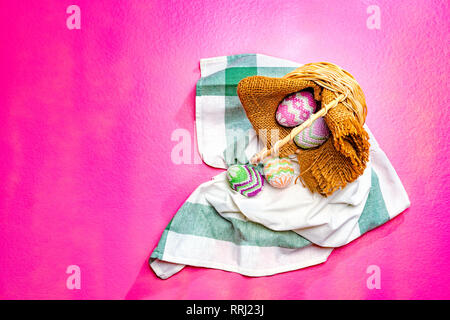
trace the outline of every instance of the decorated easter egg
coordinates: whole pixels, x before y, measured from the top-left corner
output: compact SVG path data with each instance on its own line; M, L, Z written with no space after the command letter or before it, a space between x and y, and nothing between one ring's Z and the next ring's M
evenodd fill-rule
M276 188L284 188L290 185L294 177L294 168L293 164L289 158L273 158L269 157L264 161L264 165L263 169L264 175L268 183L272 186Z
M308 119L316 110L317 106L312 93L309 91L301 91L290 95L285 98L279 105L276 112L276 119L278 123L282 126L287 127L295 127L299 125Z
M255 167L246 165L233 165L228 168L227 172L227 176L230 187L234 190L238 192L247 197L252 197L256 195L261 191L264 184L264 180L261 174Z
M321 117L314 121L311 126L307 128L298 134L294 137L294 141L297 146L304 149L310 149L321 145L329 138L330 132L323 118Z

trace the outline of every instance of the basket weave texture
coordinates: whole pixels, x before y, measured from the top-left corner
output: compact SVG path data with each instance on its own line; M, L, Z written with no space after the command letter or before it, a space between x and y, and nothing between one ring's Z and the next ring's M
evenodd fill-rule
M238 85L237 92L248 118L259 137L266 142L266 147L270 148L278 141L289 135L292 129L281 126L277 123L275 116L279 104L287 95L306 89L314 91L314 98L318 103L319 109L331 103L340 97L339 102L334 104L325 115L324 119L331 132L330 138L320 147L307 150L300 149L290 140L286 144L278 146L280 158L296 153L300 164L300 177L305 186L314 192L327 196L357 179L364 171L369 158L369 137L363 126L366 117L367 111L364 95L361 88L352 75L334 64L324 62L307 64L298 68L281 78L275 78L259 76L248 77L241 80ZM274 130L278 134L272 135L270 130Z

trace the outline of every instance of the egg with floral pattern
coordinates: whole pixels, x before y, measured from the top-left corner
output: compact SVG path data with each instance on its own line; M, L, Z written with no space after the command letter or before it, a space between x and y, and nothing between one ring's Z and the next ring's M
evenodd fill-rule
M285 157L281 158L269 157L264 160L264 165L263 170L265 178L269 184L273 187L278 188L285 188L290 185L294 177L294 167L292 161L288 158Z

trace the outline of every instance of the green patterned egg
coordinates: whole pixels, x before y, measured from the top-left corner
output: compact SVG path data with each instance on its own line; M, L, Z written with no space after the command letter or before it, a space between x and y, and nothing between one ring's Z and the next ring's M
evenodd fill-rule
M227 176L230 187L237 192L247 197L252 197L256 195L261 191L264 184L264 180L261 174L255 167L246 165L233 165L228 168L227 172Z

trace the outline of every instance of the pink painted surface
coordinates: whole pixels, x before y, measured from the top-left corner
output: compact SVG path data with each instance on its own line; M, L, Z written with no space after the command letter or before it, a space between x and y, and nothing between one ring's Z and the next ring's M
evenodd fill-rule
M381 9L381 30L368 30L366 9L373 1L230 1L226 3L214 1L3 1L0 5L0 80L0 298L87 299L91 298L134 299L410 299L450 298L449 276L450 262L448 205L449 201L448 76L449 6L447 1L374 1ZM147 260L164 228L181 204L197 186L219 172L203 164L176 165L171 162L171 133L179 127L194 131L194 88L199 76L199 58L253 52L267 54L301 62L330 61L341 65L356 76L365 92L369 109L367 122L395 167L411 198L412 207L394 220L333 253L325 264L270 277L253 279L229 272L188 267L169 280L159 280L147 266ZM66 25L66 7L75 2L81 9L81 30L67 30ZM382 284L381 290L368 290L366 268L372 263L381 267ZM66 289L66 267L73 264L81 267L81 290Z

